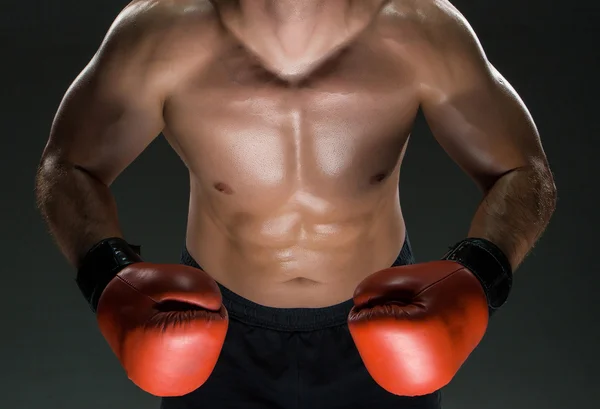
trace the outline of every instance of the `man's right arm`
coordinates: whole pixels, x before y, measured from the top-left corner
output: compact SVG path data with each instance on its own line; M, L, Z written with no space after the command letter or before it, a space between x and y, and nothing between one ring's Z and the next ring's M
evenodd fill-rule
M101 332L130 379L143 390L157 396L180 396L188 394L202 386L213 371L223 345L228 326L228 318L217 283L204 271L190 266L144 262L122 238L115 201L108 188L119 174L139 155L164 128L163 107L165 99L181 77L168 53L166 39L181 26L174 5L185 12L185 2L139 0L126 9L113 26L98 53L67 92L56 117L38 172L36 189L39 205L62 251L77 269L77 285L94 312ZM192 23L196 16L190 13Z
M36 195L39 207L58 245L71 264L77 267L88 250L97 242L108 237L122 237L114 198L108 187L116 178L160 133L164 127L163 118L164 80L161 82L152 58L155 47L153 41L152 16L142 15L132 6L122 12L111 28L96 55L67 91L56 115L48 142L42 156L36 179Z

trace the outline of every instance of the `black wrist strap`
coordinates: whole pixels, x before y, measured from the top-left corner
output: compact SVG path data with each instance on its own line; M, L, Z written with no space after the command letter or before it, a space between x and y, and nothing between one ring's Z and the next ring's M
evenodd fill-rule
M120 238L108 238L98 243L91 248L85 256L77 273L76 282L85 299L87 300L93 312L96 312L98 302L102 293L110 281L123 269L129 265L142 261L140 254L140 246L129 245L126 241Z
M478 238L466 238L450 248L450 251L441 259L449 260L457 262L467 268L478 278L485 292L488 302L490 316L506 302L512 286L512 269L509 261L506 255L493 243L487 240Z

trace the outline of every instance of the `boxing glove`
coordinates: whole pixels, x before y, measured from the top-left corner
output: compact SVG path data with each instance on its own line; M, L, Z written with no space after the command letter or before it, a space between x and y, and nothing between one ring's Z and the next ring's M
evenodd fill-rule
M202 270L183 265L157 264L143 262L127 243L120 239L109 239L103 241L90 250L78 272L78 283L96 314L100 330L131 380L144 391L162 397L185 395L200 387L209 377L218 359L228 327L228 314L223 305L219 288L215 281Z
M354 306L349 315L348 323L351 334L365 366L373 378L382 388L396 395L417 396L432 393L448 384L484 336L490 314L505 302L512 283L512 273L507 258L492 243L479 239L468 239L458 244L440 261L390 268L371 275L357 286L354 296Z

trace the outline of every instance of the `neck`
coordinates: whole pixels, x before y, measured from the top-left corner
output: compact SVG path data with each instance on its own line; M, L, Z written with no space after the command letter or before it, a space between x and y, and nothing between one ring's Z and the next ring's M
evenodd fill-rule
M308 20L313 20L318 16L325 14L334 13L347 12L351 5L352 0L239 0L239 8L243 15L254 16L261 15L274 22L277 22L281 24L302 22Z
M253 54L259 58L264 65L281 77L296 78L305 75L338 50L366 27L377 11L386 0L361 0L360 2L352 0L213 0L219 12L224 26Z
M327 1L323 0L241 0L246 4L253 3L255 7L263 9L265 13L275 20L281 22L291 22L314 18L332 5L339 7L340 3L344 3L347 1L333 0Z

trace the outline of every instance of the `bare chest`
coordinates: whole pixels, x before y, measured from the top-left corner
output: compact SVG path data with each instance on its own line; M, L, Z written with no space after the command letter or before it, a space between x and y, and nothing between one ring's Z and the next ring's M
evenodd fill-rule
M411 71L388 56L382 48L358 42L331 57L305 78L292 85L265 69L257 60L240 48L230 50L219 55L196 76L192 77L169 100L166 111L167 135L190 168L216 180L251 180L253 185L289 185L294 180L296 184L325 186L342 182L346 179L368 178L378 174L389 174L397 164L413 123L418 108Z

